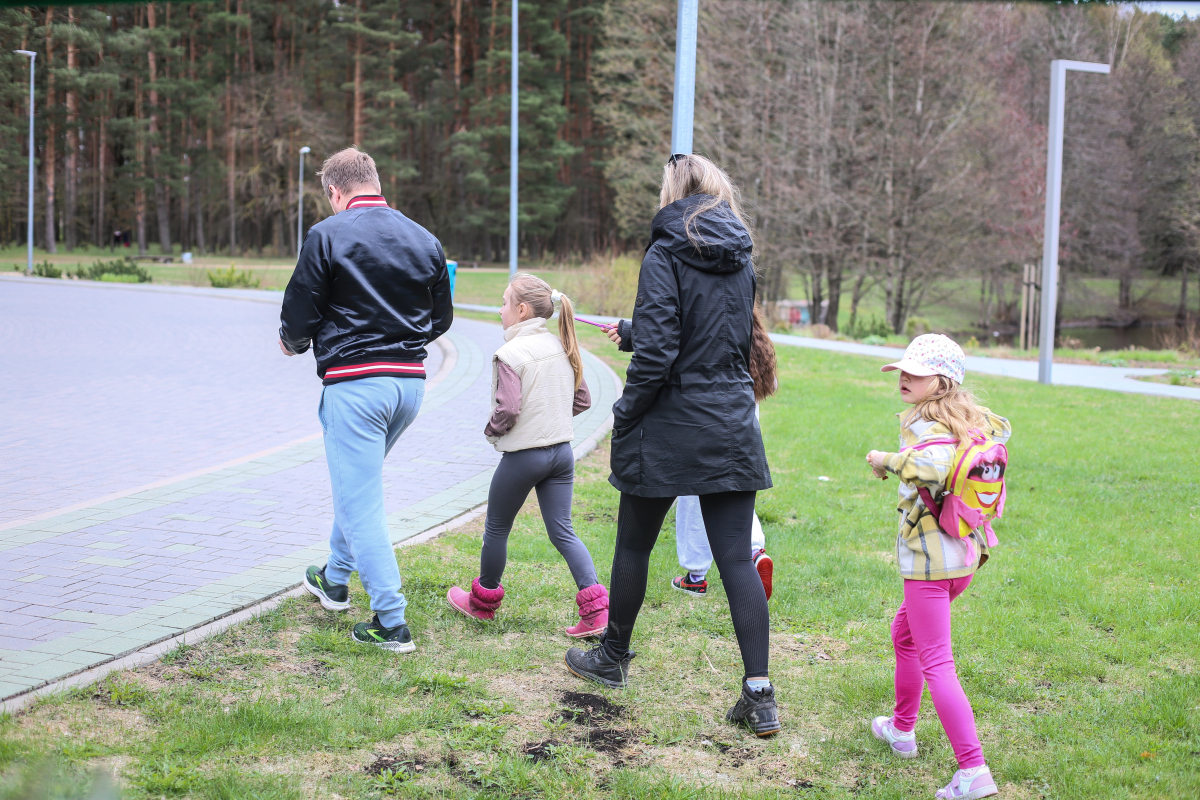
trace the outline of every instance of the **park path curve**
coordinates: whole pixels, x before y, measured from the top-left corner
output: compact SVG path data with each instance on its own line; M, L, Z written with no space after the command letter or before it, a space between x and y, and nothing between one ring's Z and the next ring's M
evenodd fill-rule
M1101 389L1130 393L1170 397L1182 399L1200 400L1200 388L1180 386L1137 380L1135 376L1163 375L1167 369L1107 367L1108 366L1055 363L1052 369L1052 384ZM772 341L780 344L877 357L891 361L899 360L905 352L899 348L820 339L783 334L771 334ZM1038 365L1036 361L969 356L965 359L967 371L1005 377L1037 381Z
M1137 380L1138 376L1162 375L1168 371L1164 368L1131 368L1055 363L1052 370L1053 384L1111 390L1120 392L1200 400L1200 388L1170 385ZM900 360L905 351L899 348L781 334L770 334L772 340L777 344L876 357L890 361ZM967 371L1026 380L1037 380L1038 366L1036 361L969 356L966 360ZM614 324L623 318L588 314L586 318L599 323ZM463 308L474 311L499 313L499 307L461 304Z
M0 546L7 568L0 575L0 700L12 698L224 618L298 585L305 565L324 562L333 513L317 411L321 388L311 357L284 358L276 345L280 292L121 285L5 276L0 282L0 368L7 377L0 400ZM483 503L499 455L481 436L489 408L490 355L503 341L500 326L461 318L430 350L427 390L421 412L384 464L386 503L393 541L399 543L446 522ZM577 458L606 434L621 383L607 366L585 350L585 371L594 406L575 420Z

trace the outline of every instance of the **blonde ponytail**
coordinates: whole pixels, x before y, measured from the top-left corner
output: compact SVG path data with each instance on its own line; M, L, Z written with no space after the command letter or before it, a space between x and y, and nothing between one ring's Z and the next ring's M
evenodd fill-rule
M559 325L559 334L575 377L575 390L578 391L583 379L583 368L581 355L576 336L573 312L573 305L570 299L564 294L559 293L560 302Z
M556 296L561 300L561 307L559 323L559 334L575 376L575 388L577 392L583 380L583 364L574 328L573 305L567 296L555 291L542 279L529 273L517 272L509 282L513 290L512 302L516 304L527 303L535 316L548 319L554 314L554 303Z

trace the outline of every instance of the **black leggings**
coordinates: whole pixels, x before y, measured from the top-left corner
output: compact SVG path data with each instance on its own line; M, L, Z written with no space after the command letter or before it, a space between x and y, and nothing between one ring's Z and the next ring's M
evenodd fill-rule
M767 676L769 656L769 613L763 585L750 557L750 539L756 491L701 494L700 504L710 546L727 594L732 618L747 677ZM617 526L617 539L611 576L609 622L603 643L611 657L618 658L627 653L636 619L645 598L650 557L666 515L675 498L644 498L621 493Z

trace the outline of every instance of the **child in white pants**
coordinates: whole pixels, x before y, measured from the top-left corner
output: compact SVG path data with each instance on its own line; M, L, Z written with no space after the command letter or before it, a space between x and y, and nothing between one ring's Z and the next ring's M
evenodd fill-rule
M674 578L671 583L674 588L694 594L705 595L707 591L706 573L711 566L713 559L697 496L680 496L676 504L676 535L678 560L681 567L687 571L685 575ZM773 563L765 550L765 537L758 515L754 514L752 523L751 542L751 554L769 600L772 593Z

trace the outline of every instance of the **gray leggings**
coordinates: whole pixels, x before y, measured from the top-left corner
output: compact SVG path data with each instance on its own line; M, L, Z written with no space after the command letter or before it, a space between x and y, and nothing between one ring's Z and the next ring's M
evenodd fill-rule
M481 557L480 582L485 588L494 589L499 586L507 560L507 540L516 516L532 488L536 491L542 517L551 541L565 559L579 590L598 583L593 561L587 548L573 531L571 518L574 472L574 458L570 442L555 445L505 453L494 473L490 486Z

